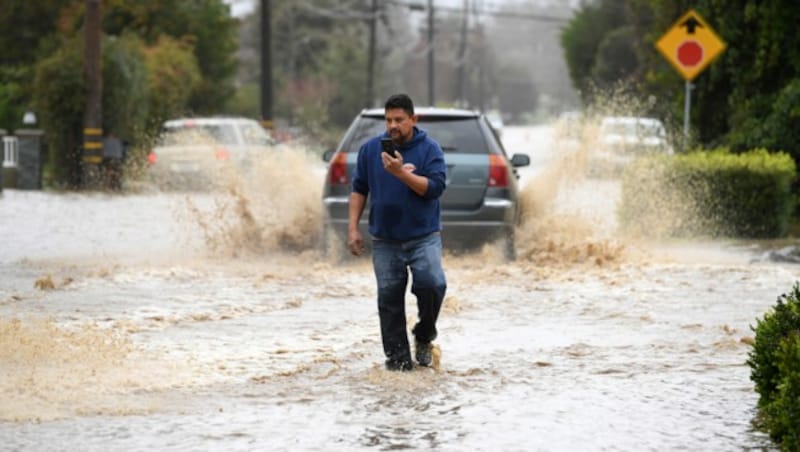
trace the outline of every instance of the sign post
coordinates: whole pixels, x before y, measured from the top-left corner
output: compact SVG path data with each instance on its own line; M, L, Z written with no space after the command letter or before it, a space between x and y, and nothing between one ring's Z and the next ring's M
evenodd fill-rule
M699 14L690 9L657 41L656 48L673 66L685 78L684 136L689 137L689 123L692 80L701 72L717 57L725 50L725 44Z

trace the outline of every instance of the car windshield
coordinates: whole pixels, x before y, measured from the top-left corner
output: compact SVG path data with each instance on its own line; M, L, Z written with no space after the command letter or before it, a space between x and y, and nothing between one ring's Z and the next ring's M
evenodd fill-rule
M229 124L196 124L192 125L188 125L168 126L162 133L160 141L161 145L168 145L203 144L211 141L223 144L236 145L237 143L234 127Z
M488 153L488 147L477 119L473 117L427 117L421 116L417 124L419 128L424 130L441 145L444 152L450 152L484 154ZM385 131L385 120L380 117L363 117L356 129L350 145L351 151L355 152L369 139Z
M244 124L241 129L245 143L249 145L267 145L271 143L270 135L260 126L256 124Z

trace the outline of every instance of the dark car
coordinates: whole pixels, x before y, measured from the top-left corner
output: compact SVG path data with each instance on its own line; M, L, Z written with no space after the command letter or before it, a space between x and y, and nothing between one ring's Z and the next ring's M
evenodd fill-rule
M530 160L527 154L515 154L509 159L498 136L485 116L479 112L456 109L434 108L417 108L418 127L424 130L442 146L447 166L447 187L441 199L442 238L445 248L458 249L469 248L500 240L506 257L512 260L515 256L514 230L519 221L518 178L515 168L528 165ZM367 140L384 132L386 128L383 109L368 109L362 111L353 121L335 151L328 151L323 157L329 164L322 195L325 214L324 235L328 248L334 240L337 248L343 249L347 238L349 194L358 151ZM361 220L361 233L367 236L368 211L364 211Z

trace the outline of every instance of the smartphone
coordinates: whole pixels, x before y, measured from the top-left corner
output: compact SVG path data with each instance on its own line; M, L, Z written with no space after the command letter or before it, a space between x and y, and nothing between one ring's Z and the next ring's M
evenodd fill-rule
M392 156L394 156L394 152L395 150L393 142L391 138L382 138L381 140L382 150Z

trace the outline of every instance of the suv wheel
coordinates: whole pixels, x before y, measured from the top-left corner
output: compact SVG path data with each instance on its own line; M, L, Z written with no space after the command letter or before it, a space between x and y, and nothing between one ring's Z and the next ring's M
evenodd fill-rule
M498 240L500 246L503 254L504 259L508 262L515 261L517 256L515 243L515 239L513 231L511 231L504 237Z

